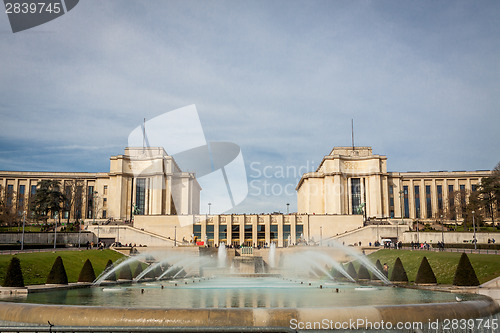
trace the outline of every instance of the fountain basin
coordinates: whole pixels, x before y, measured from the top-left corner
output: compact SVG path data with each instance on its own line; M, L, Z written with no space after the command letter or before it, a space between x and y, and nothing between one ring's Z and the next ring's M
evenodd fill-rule
M178 287L168 281L92 288L29 294L27 298L17 297L8 302L0 302L0 319L6 325L46 325L48 321L58 326L135 326L210 327L292 327L294 322L310 323L326 321L332 323L365 321L375 323L421 322L428 325L428 321L477 318L486 318L499 315L500 309L497 303L489 298L472 294L459 294L392 287L377 286L369 288L354 284L340 284L331 281L309 280L304 283L270 277L252 278L230 277L201 280L186 279L177 281ZM458 294L463 301L459 302L454 301ZM114 288L117 292L109 293Z

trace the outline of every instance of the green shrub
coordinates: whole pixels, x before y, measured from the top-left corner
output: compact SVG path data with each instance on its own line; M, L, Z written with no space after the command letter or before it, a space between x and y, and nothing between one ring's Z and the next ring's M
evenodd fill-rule
M420 284L436 284L437 280L433 271L429 263L427 258L424 256L421 262L415 281L415 283Z
M358 280L370 280L371 278L370 272L369 271L364 265L360 265L359 269L358 270Z
M138 262L138 264L135 270L134 269L133 278L135 278L140 275L140 272L141 274L143 270L142 265L142 263L140 262Z
M401 261L399 257L397 257L394 266L391 276L391 281L396 282L408 282L408 278L405 270Z
M356 280L357 278L357 273L352 262L350 262L347 269L347 273L354 279Z
M5 277L3 285L3 287L24 287L24 281L19 259L17 257L13 257L10 261Z
M120 270L118 279L121 280L132 280L132 272L130 268L130 265L126 264L128 265L124 265Z
M462 253L454 276L453 285L460 286L478 286L479 282L473 266L472 266L468 257L465 253Z
M112 270L114 270L114 266L112 260L108 260L104 271L105 273L109 272L113 272L107 276L105 280L108 281L115 281L117 280L116 273Z
M59 255L55 260L53 265L51 271L50 271L46 281L46 284L68 284L68 280L65 268L62 259Z
M96 278L93 266L90 260L88 259L87 259L84 264L78 278L78 282L88 282L92 283Z

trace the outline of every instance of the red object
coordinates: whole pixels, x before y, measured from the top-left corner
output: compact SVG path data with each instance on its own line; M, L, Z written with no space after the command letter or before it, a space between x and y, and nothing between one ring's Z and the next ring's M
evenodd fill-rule
M204 244L204 242L202 241L197 241L196 244L198 246L203 246Z

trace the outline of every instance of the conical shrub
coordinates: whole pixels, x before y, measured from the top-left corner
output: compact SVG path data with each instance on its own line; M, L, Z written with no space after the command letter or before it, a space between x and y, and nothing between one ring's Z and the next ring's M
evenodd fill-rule
M24 287L24 281L19 259L17 257L13 257L10 261L4 280L3 287Z
M424 256L421 262L416 278L415 283L420 284L436 284L437 280L433 271L429 263L427 258Z
M394 266L391 276L391 281L396 282L408 282L408 278L405 270L401 261L399 257L397 257Z
M142 263L140 262L138 262L138 264L135 270L134 269L133 278L135 278L140 275L140 272L141 274L143 270Z
M350 262L347 269L347 273L354 279L357 279L357 273L352 262Z
M379 259L378 258L375 265L378 271L379 270L383 275L383 267ZM378 276L375 274L373 274L372 279L375 280L380 280Z
M468 257L465 253L462 253L454 276L453 285L460 286L479 286L479 281L476 274L474 269Z
M114 266L112 260L108 260L104 271L107 272L111 272L106 278L105 280L108 281L115 281L117 280L116 273L112 270L114 270Z
M90 260L88 259L87 259L84 264L81 270L78 278L78 282L87 282L92 283L96 278L95 272L92 264Z
M46 281L46 284L68 284L68 280L65 268L64 269L63 259L59 255L55 260L55 261L49 274Z
M369 271L364 265L360 265L357 276L358 278L358 280L370 280L371 278L371 276Z
M124 265L120 270L118 279L121 280L132 280L132 272L130 268L130 265Z

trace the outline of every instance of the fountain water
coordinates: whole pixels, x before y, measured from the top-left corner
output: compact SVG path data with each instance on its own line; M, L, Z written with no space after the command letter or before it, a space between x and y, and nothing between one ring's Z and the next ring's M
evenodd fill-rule
M275 268L276 264L275 259L276 261L276 245L273 241L270 246L268 263L271 268Z
M227 256L227 252L226 248L225 243L221 243L219 246L218 253L218 257L217 255L218 261L218 267L221 268L225 268L226 266Z

